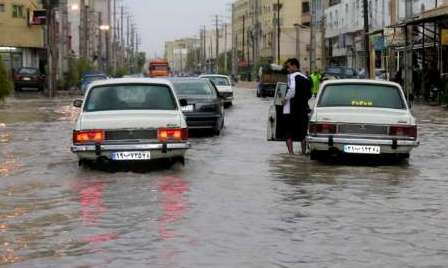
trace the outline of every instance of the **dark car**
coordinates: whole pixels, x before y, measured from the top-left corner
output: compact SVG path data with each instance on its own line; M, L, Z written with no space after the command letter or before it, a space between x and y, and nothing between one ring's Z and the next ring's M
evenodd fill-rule
M43 91L45 83L45 76L41 74L41 73L38 68L28 67L21 67L15 72L14 79L15 90L18 91L22 90L24 88L35 88L39 90L39 91Z
M338 79L355 79L360 78L358 74L354 69L345 67L333 66L327 68L323 76L323 80Z
M86 73L82 75L82 76L80 84L81 84L81 89L82 93L85 93L89 84L95 81L108 79L108 77L106 74L102 73Z
M197 129L212 130L214 134L219 135L224 126L224 103L216 88L208 79L192 78L172 78L169 79L172 83L178 97L183 105L182 109L186 118L187 124L189 129Z

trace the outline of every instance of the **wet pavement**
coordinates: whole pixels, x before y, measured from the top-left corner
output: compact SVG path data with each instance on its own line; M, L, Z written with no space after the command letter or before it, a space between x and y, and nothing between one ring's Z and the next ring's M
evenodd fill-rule
M160 268L245 267L446 267L448 260L448 206L448 172L446 168L448 157L448 112L438 107L418 106L414 108L420 124L421 147L414 151L409 162L389 163L385 161L362 163L349 161L324 163L312 161L302 156L289 156L283 143L266 143L266 118L270 99L257 99L253 90L241 89L236 92L236 104L226 112L226 127L221 137L193 138L193 148L188 152L186 165L143 172L108 172L77 167L77 159L70 151L72 125L77 113L71 106L71 99L49 101L40 98L11 100L5 108L0 108L0 263L16 267L153 267Z

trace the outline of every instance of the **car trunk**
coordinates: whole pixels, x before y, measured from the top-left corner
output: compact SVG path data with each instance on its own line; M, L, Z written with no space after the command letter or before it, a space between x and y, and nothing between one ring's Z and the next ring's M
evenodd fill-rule
M118 111L87 112L83 113L80 119L80 126L82 130L103 129L153 129L169 127L181 127L181 123L182 121L178 111L150 111L146 110L142 111L136 110L125 111L122 110Z
M315 117L313 117L313 121L321 122L334 123L357 124L386 125L408 125L413 124L411 116L407 110L395 109L372 108L354 107L317 107L315 110Z

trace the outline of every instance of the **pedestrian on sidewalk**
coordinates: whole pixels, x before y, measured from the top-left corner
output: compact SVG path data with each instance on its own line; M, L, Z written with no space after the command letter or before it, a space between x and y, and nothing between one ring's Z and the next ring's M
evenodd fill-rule
M307 133L309 119L308 115L310 111L308 102L311 97L311 81L306 75L300 72L300 64L298 60L294 58L286 60L285 66L288 72L288 88L283 105L283 120L285 129L287 149L290 154L294 154L293 145L293 141L297 141L301 142L302 153L305 154L306 150L305 138Z

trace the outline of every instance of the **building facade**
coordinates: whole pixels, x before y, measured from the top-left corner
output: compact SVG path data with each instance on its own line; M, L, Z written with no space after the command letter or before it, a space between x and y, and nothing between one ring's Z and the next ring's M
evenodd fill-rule
M39 68L44 71L46 59L45 53L44 30L43 26L39 25L32 25L31 20L33 11L43 9L38 0L20 0L10 1L0 0L0 54L8 70L11 72L21 67L34 67Z

